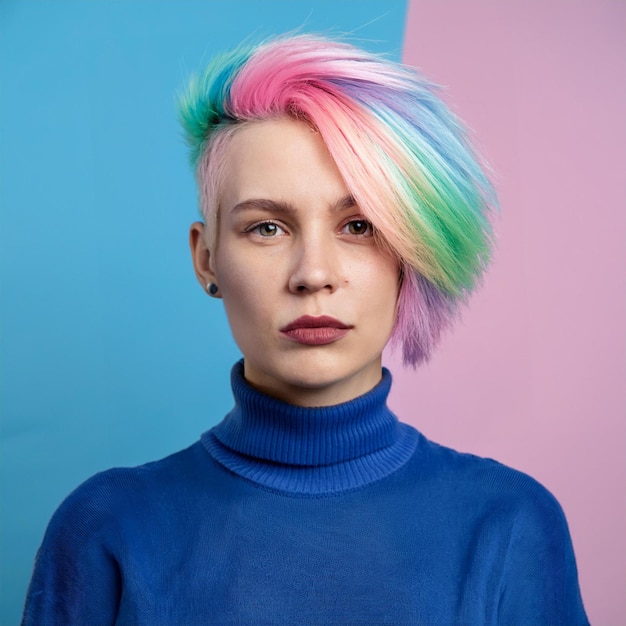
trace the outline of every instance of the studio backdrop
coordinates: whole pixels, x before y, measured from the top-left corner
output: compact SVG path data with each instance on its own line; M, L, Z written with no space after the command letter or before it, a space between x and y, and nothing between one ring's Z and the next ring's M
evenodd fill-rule
M395 379L391 408L431 439L460 450L494 458L533 475L557 496L567 515L577 557L583 598L592 624L619 625L626 614L626 559L622 532L626 525L626 379L625 212L626 4L615 0L513 0L508 2L401 0L152 0L148 3L125 0L3 0L0 5L0 286L1 516L0 624L18 624L35 554L50 516L65 496L88 476L110 467L142 464L188 446L230 409L229 369L238 356L220 302L206 297L193 275L187 244L188 225L197 217L197 198L187 153L176 118L175 97L187 77L214 54L249 39L291 31L341 35L363 47L419 67L446 90L445 98L473 130L477 144L490 163L501 204L496 258L482 288L428 366L403 370L399 354L385 355Z

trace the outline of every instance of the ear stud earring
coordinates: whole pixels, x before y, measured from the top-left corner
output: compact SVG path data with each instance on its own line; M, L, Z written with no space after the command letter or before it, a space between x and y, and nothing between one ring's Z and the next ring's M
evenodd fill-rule
M217 284L213 283L207 283L206 290L208 294L212 296L216 296L219 290L219 288Z

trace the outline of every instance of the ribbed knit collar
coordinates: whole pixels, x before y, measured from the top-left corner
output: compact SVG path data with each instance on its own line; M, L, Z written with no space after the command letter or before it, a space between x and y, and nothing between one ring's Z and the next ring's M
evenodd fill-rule
M232 368L231 377L235 406L222 422L202 436L203 444L216 460L232 471L250 480L281 491L316 494L335 492L358 487L382 478L394 471L407 460L415 447L416 438L413 429L399 422L386 404L391 385L391 374L384 367L381 381L369 392L348 402L328 407L309 408L292 405L257 391L248 384L243 375L243 360Z

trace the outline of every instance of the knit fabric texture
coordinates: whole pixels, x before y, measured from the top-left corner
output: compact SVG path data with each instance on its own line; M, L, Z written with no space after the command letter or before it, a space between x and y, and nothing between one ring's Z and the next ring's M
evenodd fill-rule
M580 596L575 560L565 517L556 499L531 477L498 463L441 447L397 419L385 405L392 378L385 369L381 383L365 395L335 407L305 408L290 405L253 390L244 380L242 363L236 364L231 375L236 407L195 445L162 460L138 467L107 470L86 481L63 502L50 522L36 561L23 616L23 625L120 625L141 626L346 624L486 625L547 626L588 624Z

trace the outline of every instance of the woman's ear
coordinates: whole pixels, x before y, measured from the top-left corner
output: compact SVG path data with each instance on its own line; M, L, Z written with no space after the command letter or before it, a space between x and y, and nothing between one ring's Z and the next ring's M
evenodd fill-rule
M201 222L195 222L190 226L189 238L189 242L195 273L198 280L204 290L214 297L221 297L217 288L218 282L214 272L214 265L210 250L207 243L205 233L205 225Z

